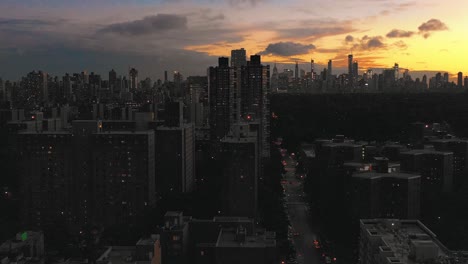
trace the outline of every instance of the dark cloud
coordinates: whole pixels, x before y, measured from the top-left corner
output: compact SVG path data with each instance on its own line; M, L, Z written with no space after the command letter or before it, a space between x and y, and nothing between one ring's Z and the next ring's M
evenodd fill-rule
M420 25L418 28L421 32L437 31L448 30L448 28L444 23L437 19L431 19L426 22Z
M279 28L276 31L281 38L302 38L306 37L308 41L313 41L323 37L332 36L338 35L350 32L352 30L348 28L340 26L334 27L303 27L284 29Z
M243 4L248 4L255 5L262 2L264 2L267 0L228 0L228 1L230 4L235 6Z
M10 19L0 18L0 26L14 26L23 25L23 26L27 25L31 25L35 26L40 25L50 25L54 23L55 22L50 21L35 19Z
M428 38L433 31L439 31L448 30L448 27L441 21L437 19L431 19L426 22L422 24L418 27L420 34L422 34L424 38Z
M362 51L379 49L383 49L387 48L387 46L383 41L384 38L381 36L370 36L366 35L359 39L355 38L354 42L350 48L354 51Z
M266 55L270 54L273 55L286 56L290 56L304 54L308 53L311 49L315 49L316 48L313 44L306 45L298 43L290 42L280 42L276 43L273 43L269 44L265 50L259 54Z
M385 45L382 41L382 37L378 36L377 37L373 37L368 40L366 44L366 46L368 49L381 48L385 46Z
M405 38L410 37L415 33L411 31L407 31L396 29L394 29L388 33L387 34L386 36L389 38Z
M350 35L348 35L345 37L345 41L347 42L351 42L354 41L354 37Z
M392 44L392 45L397 48L404 50L408 48L407 44L403 41L398 41Z
M183 29L187 28L187 18L183 16L171 14L156 14L158 15L144 17L143 19L139 20L113 24L107 26L101 29L100 32L108 32L129 35L140 35L149 34L157 32L162 32L166 31L179 29Z

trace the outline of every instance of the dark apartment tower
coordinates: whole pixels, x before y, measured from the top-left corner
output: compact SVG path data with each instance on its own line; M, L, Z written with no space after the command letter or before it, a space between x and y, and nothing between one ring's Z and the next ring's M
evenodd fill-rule
M352 217L356 219L369 218L387 218L416 219L420 217L420 199L421 175L408 174L396 172L389 173L385 172L366 172L364 173L354 173L352 177L351 192L352 196L351 203L349 207L352 212Z
M231 77L232 69L229 65L229 59L221 56L218 61L219 65L216 67L210 67L208 70L208 78L209 76L208 84L210 111L209 125L210 123L210 137L213 139L221 139L228 133L230 126L230 103Z
M94 204L89 208L93 213L93 220L105 226L114 226L118 225L129 226L136 225L141 219L141 213L154 204L155 200L155 135L154 131L149 130L147 131L108 131L91 135L92 154L91 152L92 163L91 170L93 174L92 183L90 188L93 190L90 200Z
M436 197L436 195L443 192L447 193L451 191L453 187L453 152L448 152L438 151L431 149L415 149L410 151L401 153L400 155L401 161L401 171L420 173L422 177L422 195L428 197Z
M246 52L247 51L243 48L242 48L238 50L232 50L231 53L231 67L235 67L240 68L247 65Z
M462 72L458 72L458 77L457 75L458 79L457 84L458 84L458 88L462 88L463 86L463 74Z
M250 65L261 65L261 56L259 55L251 55L250 58Z
M255 217L257 209L257 192L258 164L257 137L240 138L234 137L227 137L222 140L222 148L224 166L223 181L223 190L224 196L222 215Z
M195 143L194 126L192 122L175 127L160 126L156 128L155 158L156 170L156 192L161 195L190 192L193 190L195 177Z
M259 121L262 131L261 136L259 139L259 145L262 152L262 157L269 157L269 142L270 120L270 105L269 101L270 87L270 69L269 65L265 66L261 64L261 59L260 55L252 55L247 66L242 68L241 77L240 104L240 115L242 119L248 122L255 121Z
M73 176L74 180L73 189L71 193L73 198L72 203L73 215L77 226L82 227L91 224L94 220L94 216L92 208L94 207L93 194L93 180L94 180L92 152L93 151L92 138L95 134L102 132L103 128L102 121L90 120L74 120L72 123L72 128L73 138L72 147L73 151L72 158L74 166L73 171Z
M229 67L229 58L225 57L219 57L218 60L218 66L221 67Z
M164 73L164 83L167 83L168 81L168 74L167 69Z
M437 151L453 152L453 184L455 188L459 188L467 181L466 176L466 172L468 168L468 140L460 139L456 138L446 139L436 139L431 141Z
M164 125L168 127L180 127L183 123L184 122L183 115L183 102L179 101L174 101L176 102L167 102L165 105L165 109L164 114L165 116L164 121Z
M21 217L22 225L28 228L38 228L46 231L50 230L60 224L68 225L73 221L72 216L72 202L70 198L74 182L72 176L73 169L72 162L72 133L68 132L32 132L29 131L25 132L20 132L17 137L18 141L19 155L19 171L21 202Z

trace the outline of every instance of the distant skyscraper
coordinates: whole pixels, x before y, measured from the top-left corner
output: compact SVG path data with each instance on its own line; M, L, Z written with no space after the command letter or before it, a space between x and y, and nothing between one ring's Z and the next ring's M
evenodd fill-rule
M444 83L448 83L449 81L449 75L446 71L446 73L444 73L443 78Z
M167 83L168 81L168 74L167 69L164 73L164 82Z
M358 77L359 73L359 69L358 62L354 62L353 65L353 78L356 79Z
M422 82L423 88L426 89L428 88L427 80L427 76L425 75L423 75Z
M82 80L84 84L89 84L89 75L87 71L86 70L82 72L81 73L81 80Z
M462 88L463 84L463 74L464 73L460 72L458 74L458 81L457 83L459 88Z
M47 73L40 71L39 70L40 78L40 84L42 91L42 99L44 102L48 102L49 98L48 83L48 77Z
M299 68L298 63L296 60L295 69L295 81L297 82L299 79Z
M314 61L315 60L311 59L311 79L314 80L315 78L315 66Z
M245 66L247 65L246 50L243 48L240 49L231 51L231 66L234 67L239 67Z
M328 63L327 78L328 80L332 75L332 60L329 60Z
M277 91L279 87L279 73L275 62L273 69L273 72L271 76L271 90L273 91Z
M111 93L112 95L117 86L117 74L113 68L109 73L109 86Z
M400 64L396 63L394 65L394 76L395 80L399 79L399 65Z
M137 89L138 87L138 72L135 68L131 68L129 72L130 84L130 90L133 91Z
M348 56L348 75L350 80L352 80L354 76L353 75L354 71L353 70L353 56L354 55L350 54Z
M183 83L182 85L184 78L183 80L183 75L178 71L174 71L173 75L173 79L175 87L174 88L175 90L173 94L174 94L174 96L179 98L183 97Z
M69 74L67 72L66 75L62 77L63 85L63 93L64 97L69 98L71 97L72 93L72 87L71 78Z
M4 101L5 99L6 101L6 91L5 87L3 83L3 81L0 77L0 100Z
M464 88L467 89L468 89L468 77L467 75L464 79Z

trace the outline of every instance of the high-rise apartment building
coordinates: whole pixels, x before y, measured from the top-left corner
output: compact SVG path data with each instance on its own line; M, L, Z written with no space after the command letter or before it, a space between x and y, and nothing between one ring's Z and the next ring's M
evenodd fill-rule
M230 123L232 113L230 108L231 104L231 93L232 85L231 81L233 73L232 69L229 65L229 58L220 57L218 61L219 63L217 67L210 67L208 70L208 75L209 79L208 84L210 111L210 116L209 120L211 137L213 139L222 139L228 132L230 127Z
M19 132L17 137L19 150L19 167L21 200L21 216L22 224L27 227L43 229L53 228L56 224L61 223L70 224L72 220L71 203L70 193L72 193L73 180L72 175L73 170L72 157L72 134L68 132L52 131L54 132L42 131L40 132L32 131Z
M420 185L421 177L418 175L395 172L367 172L363 173L354 173L352 177L352 204L353 216L356 218L390 218L413 219L418 219L420 214Z
M92 212L92 218L96 223L100 223L105 226L124 225L134 226L138 222L146 208L155 203L155 135L154 131L148 130L146 131L109 131L98 133L91 135L91 143L92 149L91 153L92 171L91 189L93 190L90 199L93 205L90 209Z
M247 65L246 50L243 48L240 49L231 51L231 67L235 67L240 68Z
M465 176L466 169L468 169L468 140L461 139L457 138L443 138L439 139L435 139L430 142L434 145L435 150L440 151L449 152L453 152L453 185L456 187L460 186L467 180Z
M260 125L262 132L259 139L259 146L262 153L262 157L269 157L270 153L270 142L269 138L270 130L270 104L269 100L270 92L270 70L269 65L265 66L261 64L261 57L258 55L252 55L248 65L242 69L240 100L240 115L244 121L260 121Z
M257 188L259 172L259 160L257 138L256 133L249 132L249 124L239 124L229 135L222 139L221 150L224 164L223 183L223 193L225 194L223 198L223 215L255 217L257 212Z
M421 182L422 186L421 188L423 196L433 196L437 193L444 192L451 192L453 185L453 152L447 152L437 151L433 149L416 149L401 153L401 172L412 172L421 174Z
M155 154L156 174L156 190L158 195L172 193L177 193L190 192L194 189L195 175L195 134L193 122L188 124L181 124L178 126L160 126L156 128Z

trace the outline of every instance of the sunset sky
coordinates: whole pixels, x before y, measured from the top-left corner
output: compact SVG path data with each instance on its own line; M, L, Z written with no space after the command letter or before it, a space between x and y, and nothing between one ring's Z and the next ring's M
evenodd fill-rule
M396 62L403 68L407 68L417 77L423 72L437 71L448 72L453 75L460 71L468 76L468 7L465 0L414 0L333 0L327 1L301 0L136 0L0 0L0 77L4 79L16 79L32 70L44 70L54 75L85 70L101 73L107 79L107 72L113 68L123 75L129 66L136 67L144 77L162 78L164 70L180 70L185 76L206 74L206 67L217 64L217 56L229 56L231 49L245 48L249 54L262 54L262 61L268 63L278 62L280 69L297 60L305 64L314 59L322 68L331 58L337 74L342 72L347 62L347 54L352 52L362 71L371 68L389 68ZM309 70L309 65L303 65L304 70Z

